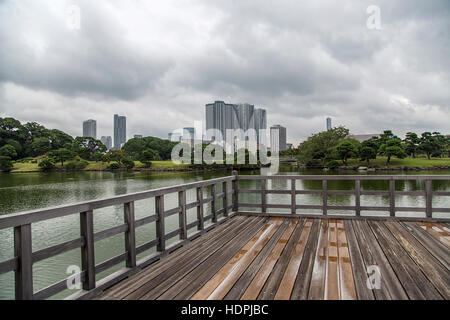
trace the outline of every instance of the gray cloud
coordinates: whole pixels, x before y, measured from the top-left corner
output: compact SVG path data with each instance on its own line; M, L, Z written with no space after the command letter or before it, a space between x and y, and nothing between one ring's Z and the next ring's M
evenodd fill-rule
M372 133L391 128L400 135L410 131L436 130L447 133L450 114L450 36L450 4L445 0L420 1L376 1L381 10L382 30L366 29L367 8L373 1L267 1L218 1L204 0L151 2L137 1L131 6L119 1L102 2L76 1L39 1L24 1L0 1L0 116L12 116L24 121L39 121L48 126L65 130L74 135L81 135L81 121L90 117L98 120L99 135L112 135L112 113L125 114L128 118L128 136L136 133L166 137L168 132L178 127L192 126L194 120L204 120L204 104L216 100L253 103L268 110L269 125L279 123L287 126L289 139L296 144L312 133L325 129L325 117L332 116L334 125L346 125L353 133ZM66 8L73 3L81 8L81 30L71 30L66 27Z

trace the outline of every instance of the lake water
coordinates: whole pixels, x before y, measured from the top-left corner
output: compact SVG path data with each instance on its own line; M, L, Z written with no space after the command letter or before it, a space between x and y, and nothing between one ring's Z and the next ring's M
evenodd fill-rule
M161 173L137 172L71 172L8 174L0 174L0 214L5 214L108 197L229 175L230 171L197 173L191 172ZM32 224L33 251L37 250L80 237L79 215L74 215ZM81 266L80 250L77 249L34 264L33 269L35 291L68 277L67 268L72 265ZM123 224L123 206L115 206L94 211L94 228L95 232ZM121 234L95 243L96 264L124 252L124 236ZM13 257L13 230L0 230L0 262ZM14 295L14 273L0 274L0 299L12 299ZM136 229L136 241L138 246L155 238L154 222ZM154 199L148 199L135 202L136 220L154 213ZM415 197L397 196L395 205L410 207L425 207L425 197ZM303 170L288 167L280 169L279 174L357 174L353 171L343 172L325 172L321 170ZM389 198L385 196L361 196L361 206L388 206ZM397 181L396 190L411 191L424 190L424 183L417 181ZM329 195L328 205L353 205L355 197L347 195ZM361 181L361 187L365 190L388 190L388 181ZM354 189L354 181L329 181L328 189L350 190ZM321 204L321 195L297 195L297 203L306 204ZM297 180L297 189L322 189L321 181L303 181ZM290 204L290 195L280 195L270 194L266 203ZM281 190L290 188L290 181L278 180L269 181L268 188ZM178 228L178 216L174 215L166 219L166 233ZM450 197L434 197L433 207L450 207ZM165 197L165 210L177 207L177 194L172 194ZM434 181L432 190L450 191L450 181ZM239 194L240 202L259 202L261 196L254 194ZM246 189L259 189L259 184L255 181L240 181L239 187ZM124 266L124 262L98 275L97 280L102 278ZM440 171L409 172L409 174L450 174L450 170ZM196 220L196 208L188 210L188 223ZM196 200L195 190L189 190L187 194L187 204ZM67 290L54 298L62 298L76 292ZM405 174L405 172L373 172L372 174ZM260 174L260 170L241 173L250 174ZM283 212L283 209L268 209L268 211ZM151 250L143 253L138 258L150 254ZM208 203L205 207L205 216L210 208ZM344 214L349 212L329 211L335 213ZM420 213L401 213L412 216ZM221 193L221 186L217 185L217 192ZM309 214L318 210L307 210ZM262 169L264 175L269 169ZM205 197L210 191L205 189ZM218 201L218 210L222 201ZM172 242L177 241L175 237Z

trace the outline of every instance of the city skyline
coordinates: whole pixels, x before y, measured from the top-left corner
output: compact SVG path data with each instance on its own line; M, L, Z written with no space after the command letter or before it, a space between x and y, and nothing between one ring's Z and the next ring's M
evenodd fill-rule
M80 30L68 29L65 24L66 4L47 1L36 2L24 0L19 2L2 1L0 13L0 36L2 40L0 82L0 116L10 116L25 122L36 121L48 127L63 130L74 136L79 134L79 123L88 118L96 119L98 133L114 131L109 114L127 114L129 127L139 134L163 137L171 130L203 118L204 101L249 101L268 110L271 123L280 123L288 127L288 140L296 143L323 128L324 118L330 115L334 123L349 127L356 135L390 129L402 136L407 132L438 131L448 135L450 71L448 60L450 49L447 39L450 17L448 1L380 1L382 30L371 30L366 27L368 1L360 1L349 6L331 2L317 6L311 3L281 2L275 11L268 2L252 2L243 7L230 4L201 1L195 7L179 3L179 10L170 10L175 3L137 3L132 5L78 2L82 17ZM11 36L11 27L25 38ZM118 34L131 35L119 42Z

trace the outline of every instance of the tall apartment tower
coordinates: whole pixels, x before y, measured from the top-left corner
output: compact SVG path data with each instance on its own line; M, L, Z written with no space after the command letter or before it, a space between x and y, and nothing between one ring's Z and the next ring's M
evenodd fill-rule
M96 139L97 135L96 122L96 120L90 119L83 122L83 136L86 137L91 137L95 139Z
M111 136L102 136L101 138L101 142L105 145L108 150L112 148L112 140Z
M260 130L267 130L267 121L266 110L264 109L255 109L254 116L254 121L255 129L257 133L257 140L260 146L267 146L267 138L266 134L261 134Z
M326 125L327 131L331 130L332 128L331 119L332 118L328 117L326 119Z
M118 114L114 114L114 149L119 150L126 141L126 117L124 116L119 116Z
M286 150L286 128L280 125L275 125L270 128L270 138L271 152L274 153L278 153L281 151Z

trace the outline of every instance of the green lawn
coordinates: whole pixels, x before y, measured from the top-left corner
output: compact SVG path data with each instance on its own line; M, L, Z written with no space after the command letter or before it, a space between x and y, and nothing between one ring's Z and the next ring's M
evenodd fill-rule
M189 164L174 164L170 159L165 161L152 161L152 165L151 168L159 169L178 168L187 167ZM15 162L12 172L40 171L37 163L27 163ZM105 170L109 164L101 162L89 161L89 163L85 170ZM141 168L144 166L140 161L135 161L135 168ZM59 162L56 167L61 168L61 164Z
M417 167L421 167L444 166L450 166L450 158L433 158L429 160L425 158L407 158L403 159L391 158L390 166L398 166ZM386 157L378 157L378 158L370 161L370 166L386 166ZM351 159L347 161L347 166L367 166L367 162L356 159Z

